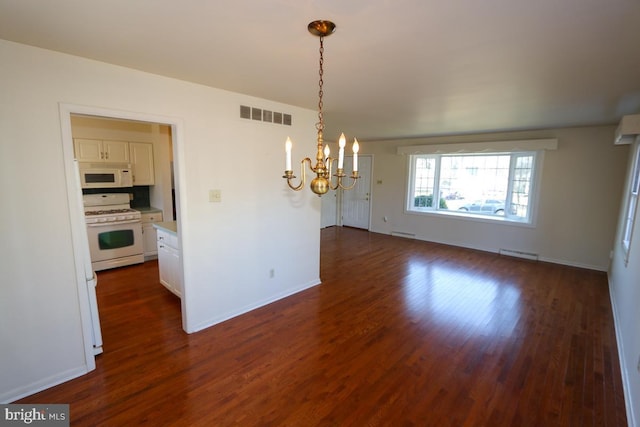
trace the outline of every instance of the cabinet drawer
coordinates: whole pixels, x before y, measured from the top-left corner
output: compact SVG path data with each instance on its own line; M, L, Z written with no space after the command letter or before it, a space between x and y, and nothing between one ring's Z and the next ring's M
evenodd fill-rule
M146 223L161 222L163 221L163 217L162 212L156 212L152 213L142 213L141 215L141 219L142 223Z
M177 236L173 234L160 230L158 230L157 234L157 238L158 244L164 243L165 245L173 248L176 249L178 248Z

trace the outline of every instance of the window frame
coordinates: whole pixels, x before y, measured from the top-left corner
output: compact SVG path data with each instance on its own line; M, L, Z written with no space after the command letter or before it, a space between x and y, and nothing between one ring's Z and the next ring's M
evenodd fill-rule
M407 166L408 170L406 184L404 212L409 214L447 216L482 222L505 223L512 225L535 226L538 208L540 188L542 161L544 157L544 149L534 150L528 149L526 150L492 151L476 151L433 153L407 153ZM531 171L528 208L526 217L515 216L507 212L503 215L492 215L448 210L440 208L440 194L439 187L440 183L441 159L448 156L494 156L506 155L510 156L509 173L505 201L505 206L511 206L513 198L514 178L516 163L515 158L523 156L532 156L533 164ZM414 200L415 181L416 173L415 163L418 158L435 158L435 166L433 194L439 196L433 198L431 207L424 207L417 209L413 206Z

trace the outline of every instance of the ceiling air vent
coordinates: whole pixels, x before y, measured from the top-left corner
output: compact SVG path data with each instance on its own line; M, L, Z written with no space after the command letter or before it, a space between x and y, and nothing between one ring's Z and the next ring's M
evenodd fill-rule
M292 125L292 116L289 114L262 109L255 107L240 105L240 118L245 119L265 122L278 124L290 126Z

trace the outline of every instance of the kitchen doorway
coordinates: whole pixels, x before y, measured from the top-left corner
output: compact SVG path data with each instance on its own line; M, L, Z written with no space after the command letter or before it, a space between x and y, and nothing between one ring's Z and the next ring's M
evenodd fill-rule
M71 229L74 246L74 257L77 266L85 265L89 255L85 249L87 245L81 240L87 238L86 227L83 210L80 185L74 153L74 135L72 121L74 117L88 117L99 118L103 120L126 121L145 123L170 129L170 157L173 161L173 165L167 164L162 178L164 185L170 187L163 192L170 200L162 205L170 207L164 209L167 218L175 219L179 227L181 215L181 206L180 175L182 169L180 165L183 144L182 135L183 124L181 119L155 115L111 110L102 108L60 103L60 115L65 168L67 176L67 187L68 199L71 212ZM94 358L92 342L92 323L89 300L87 296L87 284L85 275L81 273L82 267L77 267L78 275L78 297L82 319L86 358ZM189 291L183 287L183 296L181 300L182 324L182 329L185 330L187 309L184 296ZM184 286L182 267L180 265L179 274ZM175 214L173 207L175 202Z

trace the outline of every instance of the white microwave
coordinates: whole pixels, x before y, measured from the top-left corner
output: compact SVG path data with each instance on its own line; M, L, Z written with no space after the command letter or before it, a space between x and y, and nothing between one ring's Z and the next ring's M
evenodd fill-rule
M99 188L112 188L133 187L133 179L132 170L128 164L118 165L112 165L85 163L80 163L79 168L82 189Z

